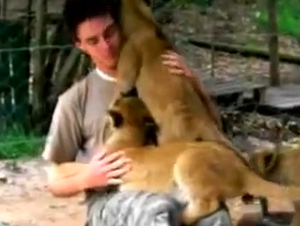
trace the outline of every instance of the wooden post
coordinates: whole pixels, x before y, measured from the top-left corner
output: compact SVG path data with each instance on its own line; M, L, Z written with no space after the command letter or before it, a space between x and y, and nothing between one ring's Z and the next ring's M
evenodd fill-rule
M1 9L0 13L1 19L5 19L6 18L7 4L7 0L0 0L0 8L1 6L0 11Z
M277 0L268 0L268 6L269 26L269 44L270 64L270 85L273 86L280 86L280 82L279 63L278 42L278 38L277 17Z
M47 98L47 86L46 88L47 83L47 79L44 74L45 60L45 51L41 47L45 46L47 42L46 35L46 22L45 18L47 11L47 0L35 0L36 5L35 14L36 12L35 22L34 43L33 58L34 62L33 63L34 70L33 83L33 116L37 125L35 126L39 126L43 123L40 121L43 117L47 110L47 105L45 102Z

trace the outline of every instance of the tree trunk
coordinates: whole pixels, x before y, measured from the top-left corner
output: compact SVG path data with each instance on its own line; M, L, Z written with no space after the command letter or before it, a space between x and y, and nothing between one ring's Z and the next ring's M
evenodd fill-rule
M0 10L1 9L0 13L1 19L5 19L6 18L7 4L7 0L1 0L0 3L0 8L1 6Z
M45 17L47 10L47 0L36 0L36 8L35 13L36 11L35 30L35 42L33 54L34 64L33 88L33 113L32 115L35 123L35 127L39 132L42 127L39 126L44 123L40 120L43 120L43 116L46 114L47 110L47 79L44 74L45 56L45 51L41 47L46 46L46 34L47 36L46 30Z

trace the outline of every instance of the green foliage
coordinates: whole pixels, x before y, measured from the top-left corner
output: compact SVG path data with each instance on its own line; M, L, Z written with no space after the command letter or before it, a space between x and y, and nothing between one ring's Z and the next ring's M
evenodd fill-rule
M40 137L38 137L32 134L27 134L17 127L18 128L12 128L1 134L0 141L0 159L13 159L22 158L33 157L37 156L40 152L43 144L44 144L44 139Z
M292 36L296 38L300 38L300 28L299 30L300 22L300 1L298 0L278 0L277 7L278 5L277 9L278 17L277 15L278 23L278 29L279 33ZM268 28L268 11L266 3L260 5L256 12L254 17L257 24L263 28L266 29Z

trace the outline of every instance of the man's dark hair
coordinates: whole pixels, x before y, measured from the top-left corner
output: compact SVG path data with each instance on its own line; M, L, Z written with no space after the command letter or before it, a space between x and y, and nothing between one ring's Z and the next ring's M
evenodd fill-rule
M118 23L119 19L120 0L66 0L64 5L63 12L63 19L67 29L73 41L77 39L77 29L79 24L86 20L101 16L110 15L115 22Z

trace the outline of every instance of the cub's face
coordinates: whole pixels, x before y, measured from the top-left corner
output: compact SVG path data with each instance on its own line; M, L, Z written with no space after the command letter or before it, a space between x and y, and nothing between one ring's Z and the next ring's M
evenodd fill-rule
M121 97L115 101L112 107L107 111L111 119L111 133L108 138L108 141L113 139L115 143L117 139L118 140L122 140L122 142L130 143L134 146L138 146L156 143L156 136L157 128L155 123L151 115L143 102L137 97Z

